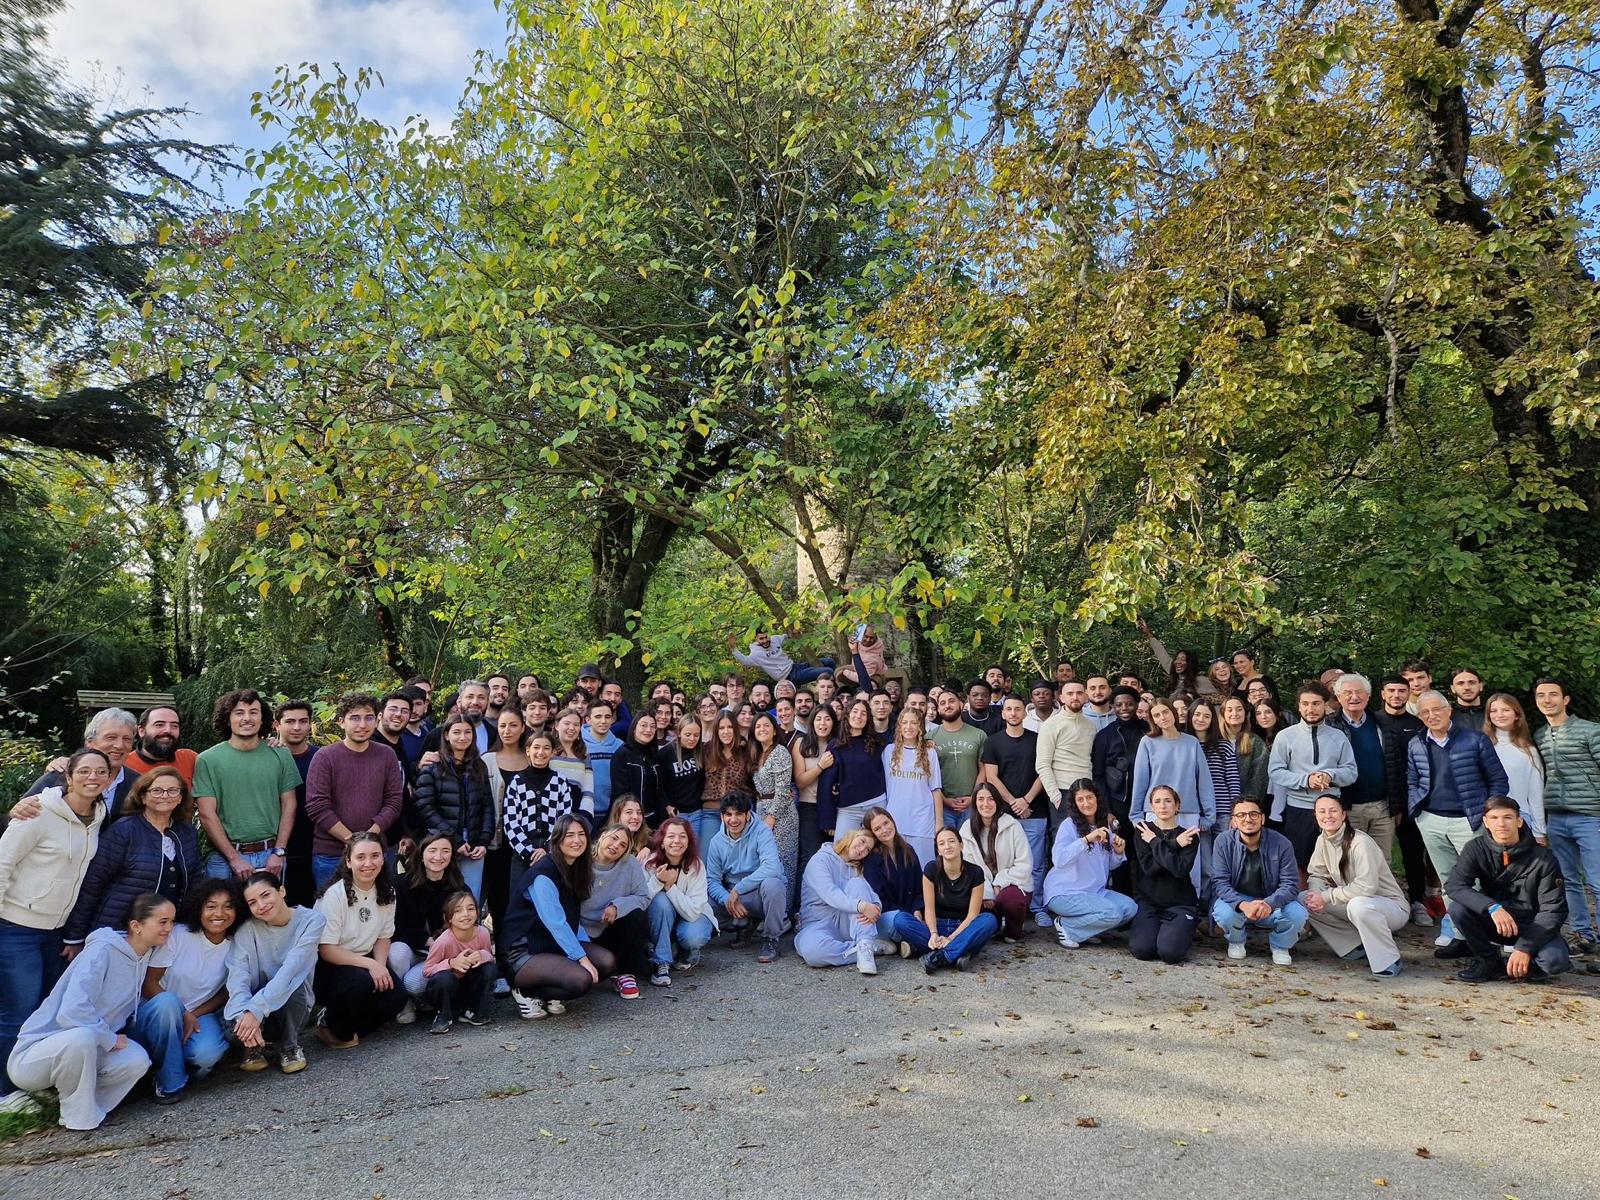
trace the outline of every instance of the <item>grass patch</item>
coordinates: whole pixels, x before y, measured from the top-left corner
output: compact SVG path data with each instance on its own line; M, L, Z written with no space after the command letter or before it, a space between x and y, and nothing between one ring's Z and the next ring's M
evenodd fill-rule
M494 1088L487 1090L484 1094L485 1099L498 1099L524 1095L529 1089L517 1084L512 1084L502 1088Z
M52 1093L39 1099L39 1108L25 1112L0 1112L0 1140L16 1138L54 1125L59 1118L59 1104Z

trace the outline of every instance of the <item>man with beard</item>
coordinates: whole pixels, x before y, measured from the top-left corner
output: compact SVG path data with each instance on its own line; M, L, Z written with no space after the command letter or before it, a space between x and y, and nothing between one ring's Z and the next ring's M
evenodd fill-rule
M144 710L139 719L137 744L135 750L127 756L126 765L141 774L157 766L171 764L192 787L197 755L194 751L180 747L181 725L179 713L173 706L156 705Z
M816 705L815 697L810 689L802 689L797 691L794 697L795 727L802 732L809 731L811 717Z
M1140 741L1148 734L1148 725L1136 716L1140 695L1131 688L1119 686L1111 694L1110 705L1114 719L1095 735L1091 753L1092 775L1096 788L1121 828L1131 829L1131 793L1135 759ZM1134 859L1130 859L1112 873L1113 887L1132 895Z
M1062 686L1062 707L1043 723L1038 733L1036 766L1051 806L1050 818L1052 834L1063 818L1064 805L1071 802L1070 787L1075 781L1092 776L1092 748L1097 729L1083 711L1088 698L1084 683L1070 682Z
M980 754L980 779L993 785L999 790L1002 802L1009 807L1023 829L1032 858L1033 874L1030 908L1040 928L1050 927L1051 919L1045 908L1043 884L1049 861L1049 804L1037 771L1037 734L1024 728L1025 705L1019 696L1007 695L1000 706L1004 724L999 734L986 739Z
M1107 677L1103 675L1094 675L1085 680L1086 700L1083 710L1083 716L1095 726L1097 732L1111 724L1116 718L1110 702L1112 687Z
M245 879L256 870L268 870L282 879L302 781L290 751L266 743L268 708L255 689L240 689L220 697L215 707L212 726L220 741L197 756L194 790L197 815L213 849L205 868L212 877Z
M316 747L312 742L312 709L307 701L290 699L278 707L275 715L274 730L279 744L293 759L301 780L297 790L294 822L289 838L283 878L287 900L291 905L309 907L315 903L316 893L311 861L314 825L305 811L306 781Z
M511 681L508 675L498 672L488 676L485 682L488 696L485 718L490 724L496 723L500 714L511 700Z

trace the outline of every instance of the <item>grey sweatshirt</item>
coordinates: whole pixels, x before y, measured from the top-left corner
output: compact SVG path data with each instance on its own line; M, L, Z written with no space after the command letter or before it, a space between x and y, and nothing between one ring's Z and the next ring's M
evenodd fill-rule
M610 904L616 904L618 918L649 906L649 896L643 867L633 855L629 854L610 867L595 862L593 874L593 887L589 898L580 905L580 917L585 930L592 936L596 936L605 928L600 917Z
M261 1022L284 1006L300 987L309 988L311 975L318 956L318 944L327 920L318 910L294 907L290 922L279 928L252 917L235 932L227 959L227 998L223 1012L224 1020L234 1021L248 1011Z
M105 927L90 932L79 955L71 962L46 999L22 1026L16 1042L16 1051L61 1031L81 1028L94 1030L100 1050L109 1052L137 1007L151 953L136 954L124 933Z

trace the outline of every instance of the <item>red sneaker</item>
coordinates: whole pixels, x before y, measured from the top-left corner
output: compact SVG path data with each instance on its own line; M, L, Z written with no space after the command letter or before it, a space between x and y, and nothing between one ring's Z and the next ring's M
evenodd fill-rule
M614 980L615 991L624 1000L638 1000L641 994L636 978L629 974L618 974Z

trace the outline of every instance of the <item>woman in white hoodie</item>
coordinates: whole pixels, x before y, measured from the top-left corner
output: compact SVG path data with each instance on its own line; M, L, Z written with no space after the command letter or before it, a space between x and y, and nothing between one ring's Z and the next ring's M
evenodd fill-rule
M70 957L64 953L62 933L98 844L98 831L106 814L102 794L112 779L110 760L103 752L86 747L69 758L64 788L46 788L40 795L41 809L36 818L10 821L0 839L0 1087L1 1105L28 1105L27 1097L16 1093L5 1066L23 1023L57 981Z
M136 1010L153 952L166 944L175 920L175 905L160 895L143 894L130 905L125 932L103 927L90 932L82 949L39 1008L23 1026L6 1068L16 1084L29 1092L55 1088L60 1100L60 1125L73 1130L95 1130L152 1066L147 1051L121 1031Z
M707 875L689 823L680 816L665 819L654 834L644 865L650 903L647 911L650 927L652 986L671 986L671 968L686 973L698 966L700 951L716 933L718 926L709 898Z
M1011 942L1020 940L1026 926L1033 884L1033 859L1026 835L1019 821L1002 805L998 790L992 783L984 782L975 790L972 804L973 812L960 831L964 859L978 867L984 874L984 908L993 912L1002 923L1004 940Z

